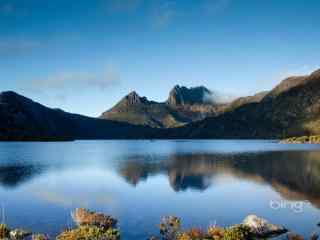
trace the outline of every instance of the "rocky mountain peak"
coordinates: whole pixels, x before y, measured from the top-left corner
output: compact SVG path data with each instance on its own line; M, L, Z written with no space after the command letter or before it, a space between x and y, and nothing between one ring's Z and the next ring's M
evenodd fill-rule
M133 91L131 92L121 100L121 103L125 103L127 105L134 105L138 104L145 103L148 101L146 97L140 97L136 91Z
M202 104L207 103L212 96L210 91L204 87L188 88L177 85L171 90L169 98L166 102L158 102L149 100L145 97L140 97L136 92L132 92L126 96L112 108L104 112L100 116L101 119L105 119L122 122L125 122L137 125L143 125L158 128L158 127L163 128L181 126L194 121L200 120L209 115L214 115L222 109L215 105L211 104Z
M176 85L170 92L167 102L170 105L187 105L202 104L206 104L212 102L212 93L210 90L203 86L194 87L190 88L183 86Z

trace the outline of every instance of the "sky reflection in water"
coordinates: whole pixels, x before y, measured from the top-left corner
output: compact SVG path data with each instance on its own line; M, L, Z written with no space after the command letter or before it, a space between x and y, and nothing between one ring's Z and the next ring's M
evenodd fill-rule
M182 218L185 226L196 226L205 227L209 224L228 225L240 222L247 214L254 213L264 217L276 223L280 223L306 236L314 229L319 220L320 194L320 153L316 145L288 145L278 144L274 141L79 141L67 143L0 143L0 189L1 203L5 209L6 222L12 226L23 226L39 232L48 232L53 236L62 229L72 225L70 211L76 207L85 207L111 214L118 218L125 239L144 239L149 235L157 232L157 225L161 216L174 214Z

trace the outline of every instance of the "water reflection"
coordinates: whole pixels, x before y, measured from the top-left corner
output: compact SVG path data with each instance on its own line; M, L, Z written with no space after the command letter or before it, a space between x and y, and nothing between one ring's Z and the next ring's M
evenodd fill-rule
M17 187L21 184L27 181L40 174L44 169L41 167L33 165L24 165L20 166L8 166L0 167L0 184L5 187L8 188L12 188Z
M197 224L203 227L215 220L222 225L228 225L240 222L247 214L254 213L298 231L307 236L318 219L320 203L320 153L315 146L288 146L266 141L158 141L154 142L144 141L82 141L66 143L0 143L0 204L4 204L8 210L8 223L14 227L24 226L38 232L46 232L56 234L70 223L70 211L76 207L86 207L94 210L103 211L120 219L121 228L126 239L137 239L136 234L140 234L138 239L144 239L155 230L161 216L172 214L182 217L187 224ZM304 206L304 212L298 215L290 209L272 210L269 204L271 200L310 201L313 205Z
M320 152L296 151L291 151L287 152L273 152L230 154L175 154L165 157L161 155L128 155L122 160L115 171L134 187L142 181L146 181L153 176L158 175L163 175L167 176L170 185L174 191L185 191L189 189L204 191L214 184L213 178L223 175L231 175L238 178L252 181L258 183L267 184L271 186L285 198L289 200L308 200L320 208ZM9 188L13 188L17 187L21 184L39 176L40 174L53 169L51 165L45 165L41 166L29 164L30 165L8 166L4 166L0 167L0 184L4 187ZM64 168L62 166L53 170L60 171ZM102 166L106 168L109 166Z
M159 174L163 174L167 175L171 186L175 191L183 191L189 189L194 189L204 191L215 182L211 180L220 175L226 174L260 183L269 184L284 197L289 200L308 200L317 206L320 206L320 152L273 152L242 154L194 154L172 155L165 159L153 156L152 162L149 156L129 156L126 162L124 160L118 170L120 175L124 177L126 181L135 186L141 181L146 181L149 177Z

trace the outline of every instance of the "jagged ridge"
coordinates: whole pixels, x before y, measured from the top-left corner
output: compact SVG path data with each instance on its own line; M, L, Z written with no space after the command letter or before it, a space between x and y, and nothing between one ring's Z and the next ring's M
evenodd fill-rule
M166 134L174 139L185 135L189 138L283 138L292 136L313 135L319 135L320 131L320 69L307 76L286 79L277 86L259 102L248 103L224 113L218 116L209 118L203 120L178 129L174 129Z
M170 91L167 101L161 103L148 100L146 97L140 97L136 92L132 92L126 96L112 108L101 115L100 118L103 119L113 120L121 122L127 122L133 124L161 128L166 128L182 126L191 122L201 120L208 116L213 116L223 111L225 106L226 105L215 102L214 94L204 86L189 88L177 85Z
M57 109L51 109L18 94L13 92L4 92L0 94L0 140L24 140L81 139L102 139L163 138L281 138L295 136L307 136L320 134L320 73L320 69L307 76L290 78L286 79L268 93L263 93L250 97L239 99L229 104L222 105L208 104L199 104L196 99L194 103L184 97L181 102L175 101L174 107L169 101L162 103L153 102L144 97L140 97L137 93L133 92L120 101L112 111L106 112L103 116L122 113L123 120L128 120L127 116L132 116L132 122L136 122L135 117L141 117L137 123L145 126L135 126L131 124L101 119L92 118L70 113ZM169 129L153 129L148 126L164 127L177 126L191 122L187 126ZM199 121L195 121L201 117L206 119Z

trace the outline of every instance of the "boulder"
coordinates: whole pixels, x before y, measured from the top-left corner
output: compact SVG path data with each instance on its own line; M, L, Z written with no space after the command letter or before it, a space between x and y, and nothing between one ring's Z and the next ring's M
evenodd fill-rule
M268 221L255 215L248 215L243 221L243 225L244 225L250 228L251 233L255 235L256 237L265 238L273 236L277 236L283 234L287 232L287 229L286 229L282 226L269 223Z
M13 229L15 230L11 230L9 234L10 234L10 238L16 240L21 240L31 235L32 235L32 233L28 231L21 229Z
M117 223L117 220L109 216L105 215L101 213L92 212L86 209L82 208L78 208L72 213L72 217L75 222L78 226L88 225L91 226L95 226L107 229L115 227Z

